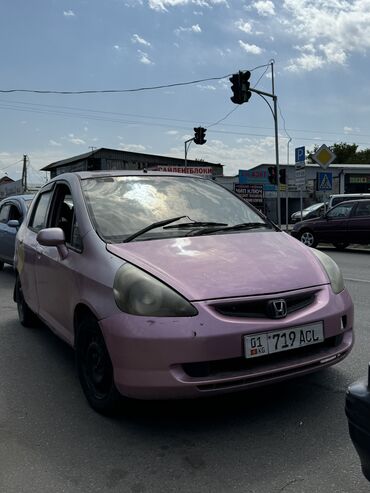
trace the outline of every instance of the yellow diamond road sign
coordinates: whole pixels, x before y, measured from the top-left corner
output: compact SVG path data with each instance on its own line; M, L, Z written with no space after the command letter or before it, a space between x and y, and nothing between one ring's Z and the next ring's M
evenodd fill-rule
M336 157L335 153L333 153L324 143L316 152L316 153L312 155L312 158L324 169L325 169L333 162Z

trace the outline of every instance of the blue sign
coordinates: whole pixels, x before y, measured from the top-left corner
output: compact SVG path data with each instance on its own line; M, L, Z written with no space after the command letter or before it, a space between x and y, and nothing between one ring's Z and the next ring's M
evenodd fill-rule
M332 189L333 179L332 172L320 172L318 173L317 174L318 186L318 190L321 191L331 191Z
M295 148L295 162L297 163L306 161L305 160L305 146L303 146L301 147Z
M239 170L239 184L243 185L248 184L263 185L263 191L276 191L277 186L270 183L268 178L268 174L267 170L261 169L257 170Z

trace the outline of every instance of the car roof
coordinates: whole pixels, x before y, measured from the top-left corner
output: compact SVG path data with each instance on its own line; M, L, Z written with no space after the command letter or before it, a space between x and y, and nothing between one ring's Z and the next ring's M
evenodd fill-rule
M15 199L18 200L32 200L34 196L34 194L21 194L19 195L14 195L8 196L2 199L0 202L2 202Z
M58 175L50 180L50 182L63 179L64 178L69 178L73 176L76 176L82 180L92 178L116 177L125 176L160 176L183 177L188 177L200 179L204 179L208 177L209 180L209 175L205 176L197 175L188 173L160 171L150 170L144 169L142 170L115 170L111 171L107 170L83 171L78 171L71 173L65 173ZM192 169L192 166L188 167Z
M370 202L370 197L369 199L355 200L351 200L341 201L340 203L336 204L335 204L333 208L341 205L351 203L349 204L354 204L358 203L361 204Z

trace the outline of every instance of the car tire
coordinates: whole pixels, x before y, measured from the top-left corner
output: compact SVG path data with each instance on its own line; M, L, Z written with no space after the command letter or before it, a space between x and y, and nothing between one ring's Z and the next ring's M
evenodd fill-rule
M92 317L88 317L80 323L77 329L75 345L76 364L80 382L85 395L91 407L100 414L107 415L112 415L118 410L119 404L122 398L117 389L114 382L112 363L102 334L98 322Z
M4 262L2 261L0 261L0 271L2 271L4 267Z
M346 249L349 245L349 243L341 242L343 243L333 243L333 244L336 249L341 251Z
M38 319L35 313L30 309L25 300L23 294L21 283L18 275L17 274L15 285L15 300L17 304L17 308L19 320L22 325L29 328L33 327L37 324Z
M317 246L318 242L314 234L311 230L305 229L300 232L299 236L299 240L307 246L311 247L313 248Z

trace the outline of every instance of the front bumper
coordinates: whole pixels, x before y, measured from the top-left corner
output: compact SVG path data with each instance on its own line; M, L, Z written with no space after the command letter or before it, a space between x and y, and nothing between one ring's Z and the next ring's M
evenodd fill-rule
M347 391L345 411L347 416L350 436L360 458L363 473L369 482L370 480L370 391L367 380L363 379L351 385Z
M249 318L225 316L215 311L214 304L220 300L194 303L199 313L196 317L182 318L154 318L140 317L119 313L100 321L101 326L112 361L116 386L122 394L130 397L146 399L188 398L235 391L270 383L311 372L339 362L350 352L353 344L353 303L346 289L336 296L329 285L317 287L314 301L310 306L290 314L285 319ZM281 353L268 357L245 360L243 341L245 335L285 329L323 320L325 339L324 343ZM279 293L278 297L283 297L284 293Z

